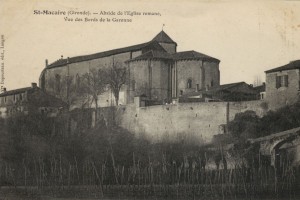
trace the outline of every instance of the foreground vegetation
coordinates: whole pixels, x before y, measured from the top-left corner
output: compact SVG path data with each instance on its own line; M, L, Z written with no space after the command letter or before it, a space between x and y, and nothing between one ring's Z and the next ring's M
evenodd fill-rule
M237 162L234 168L227 169L224 164L224 156L218 150L218 141L215 145L201 147L184 142L151 144L142 138L136 138L130 133L118 127L100 120L97 126L91 129L83 124L71 132L69 127L70 116L61 116L57 118L47 118L41 115L19 116L9 120L0 122L0 197L12 193L38 198L44 195L75 198L86 197L92 198L109 197L124 197L186 199L231 198L247 197L251 198L260 197L299 197L299 191L300 169L291 167L287 162L280 171L262 162L256 162L258 158L254 151L249 154L244 154L240 138L244 138L263 136L273 129L277 131L295 126L300 126L299 105L288 107L289 111L281 110L282 115L280 118L278 113L272 112L263 118L259 118L251 112L240 114L229 126L232 133L231 138L237 141L236 153L244 156L250 164L246 165ZM209 159L224 165L218 169L208 170ZM265 127L259 126L260 122L267 125ZM84 121L84 116L77 121Z

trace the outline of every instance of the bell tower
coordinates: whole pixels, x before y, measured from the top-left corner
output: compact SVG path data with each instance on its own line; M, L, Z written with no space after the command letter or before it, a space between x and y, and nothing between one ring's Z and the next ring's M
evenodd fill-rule
M177 44L178 43L174 42L163 30L155 36L152 40L153 41L157 41L168 53L172 54L177 52Z

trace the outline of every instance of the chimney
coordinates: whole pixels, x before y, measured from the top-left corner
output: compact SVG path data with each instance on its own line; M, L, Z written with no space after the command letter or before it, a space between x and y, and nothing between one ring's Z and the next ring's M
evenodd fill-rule
M67 57L67 63L69 63L69 57Z
M196 84L196 92L200 91L199 90L199 84Z
M31 83L31 87L33 88L37 88L37 83Z
M46 59L45 62L45 66L47 69L48 65L48 59Z

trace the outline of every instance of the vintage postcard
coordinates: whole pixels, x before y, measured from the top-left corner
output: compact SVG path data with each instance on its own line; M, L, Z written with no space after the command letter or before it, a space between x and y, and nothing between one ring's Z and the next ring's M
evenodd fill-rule
M218 1L176 0L147 1L63 0L0 0L0 199L227 199L300 199L300 1L245 1L223 0Z

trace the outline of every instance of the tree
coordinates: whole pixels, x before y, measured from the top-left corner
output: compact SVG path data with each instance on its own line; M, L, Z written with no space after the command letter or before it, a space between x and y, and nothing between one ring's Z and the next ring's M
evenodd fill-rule
M126 67L122 66L119 62L115 62L113 61L112 65L106 70L107 78L107 83L108 83L113 94L114 94L116 106L117 105L119 104L119 95L121 88L127 81L127 72Z
M231 134L236 137L249 138L257 137L258 133L260 119L256 114L254 111L247 111L245 112L236 114L234 120L228 123L228 129Z
M90 72L87 73L82 76L83 80L82 81L82 92L88 95L88 97L92 97L92 99L90 102L90 103L95 102L95 121L97 121L98 101L98 96L105 92L106 90L107 83L107 79L106 74L104 69L101 68L97 70L95 69L91 69Z
M253 85L254 87L262 85L262 83L260 75L256 75L254 78Z
M57 97L66 103L67 105L68 110L70 109L73 104L77 101L79 96L80 96L81 91L75 83L74 85L74 77L72 76L63 76L63 78L62 78L58 75L54 78L56 79L50 79L48 83L50 85L49 86L55 95Z

